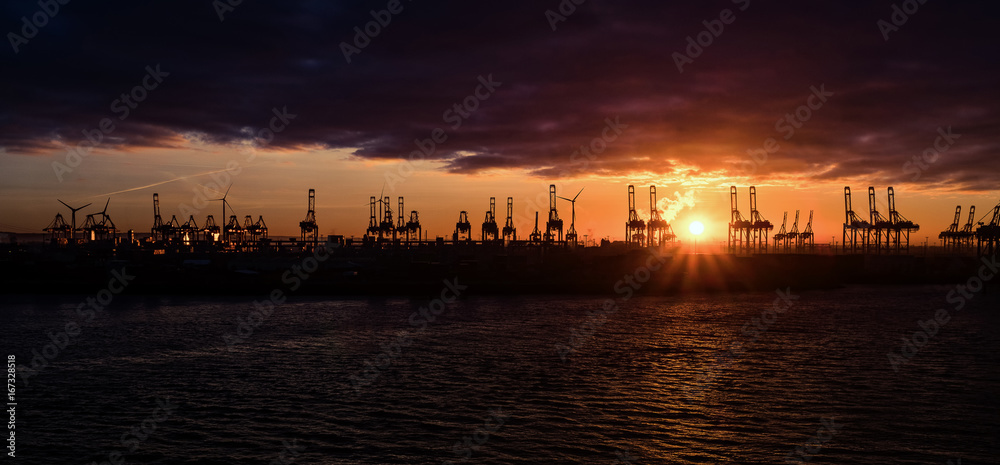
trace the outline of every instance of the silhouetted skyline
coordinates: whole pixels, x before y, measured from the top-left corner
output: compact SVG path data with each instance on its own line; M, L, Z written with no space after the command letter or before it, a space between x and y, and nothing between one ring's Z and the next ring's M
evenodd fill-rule
M209 173L239 163L233 204L240 214L273 216L276 229L295 230L305 188L317 188L317 214L322 233L362 234L367 198L386 184L424 214L432 230L450 230L461 209L479 222L488 196L528 199L554 181L567 193L587 185L588 193L577 205L581 234L616 235L624 216L624 184L659 185L662 196L693 191L700 204L679 219L706 223L706 235L718 237L726 217L725 192L729 185L760 185L764 213L775 223L783 211L816 209L818 237L838 231L842 186L896 186L902 210L935 233L947 225L955 204L989 206L996 204L997 118L995 6L977 2L923 3L903 21L892 1L867 5L776 3L737 0L678 6L647 2L571 2L520 2L486 6L463 3L376 2L353 6L296 2L277 5L243 3L229 9L227 2L65 4L50 16L36 3L4 4L2 27L11 34L0 58L4 64L0 143L4 191L2 229L31 230L45 225L59 209L55 197L80 204L116 191L110 208L129 228L147 228L150 193L160 191L167 213L182 215L180 205L193 203L192 192L213 181ZM91 139L99 146L74 166L66 151ZM404 166L413 153L429 162ZM938 152L913 162L936 143ZM256 145L253 159L242 147ZM26 27L20 18L44 25Z

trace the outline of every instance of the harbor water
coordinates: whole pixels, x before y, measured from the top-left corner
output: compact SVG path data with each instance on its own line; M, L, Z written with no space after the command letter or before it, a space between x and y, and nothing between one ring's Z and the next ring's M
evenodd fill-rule
M827 290L633 297L610 289L607 296L482 297L454 282L442 284L437 298L360 298L290 297L271 303L265 294L242 297L165 297L117 296L98 312L85 296L10 296L2 305L4 355L16 358L16 456L24 463L262 464L625 463L939 463L979 464L1000 462L1000 297L988 290L955 299L954 286L861 287Z

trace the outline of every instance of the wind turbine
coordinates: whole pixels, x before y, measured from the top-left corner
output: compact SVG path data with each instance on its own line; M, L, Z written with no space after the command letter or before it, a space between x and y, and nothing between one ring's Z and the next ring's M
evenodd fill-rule
M383 185L382 189L379 195L376 199L376 200L365 203L365 205L376 205L374 204L383 205L384 203L383 197L385 186L386 185ZM383 212L384 211L384 207L382 207Z
M377 199L373 196L367 204L370 208L370 222L366 234L378 236L380 239L383 234L388 234L393 231L393 224L387 221L386 213L391 211L391 207L384 197L385 182ZM378 204L378 209L375 208Z
M110 201L110 196L103 210L94 214L99 214L102 216L102 220L101 224L105 227L107 227L106 223L110 223L110 229L114 232L116 232L116 227L113 221L110 216L106 214Z
M575 202L576 200L582 192L583 188L581 188L577 195L571 199L559 196L556 197L571 202L572 215L571 216L571 224L569 229L566 235L566 241L576 243L577 239L577 233L575 229Z
M57 199L58 201L71 210L71 239L75 241L75 232L76 230L75 215L77 211L87 207L92 204L89 203L81 207L75 208L71 207L67 204L61 200Z
M225 226L227 219L225 214L226 210L226 206L228 203L227 199L228 193L232 186L232 184L230 184L222 198L216 199L210 199L210 201L222 201L222 215L221 219L222 225ZM222 239L223 241L227 240L225 228L223 226L222 231Z
M81 227L82 230L89 232L91 240L96 239L106 239L109 233L112 239L117 237L116 227L111 219L107 214L107 209L110 202L110 197L102 211L87 215L85 221ZM98 223L95 218L98 214L103 218Z

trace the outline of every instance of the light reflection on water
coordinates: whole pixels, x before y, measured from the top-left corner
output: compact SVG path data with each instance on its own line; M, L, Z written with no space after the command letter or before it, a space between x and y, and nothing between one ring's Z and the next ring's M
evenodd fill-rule
M271 463L292 439L304 449L293 457L297 463L611 463L629 456L634 463L776 463L820 433L823 418L842 426L811 457L815 463L942 463L962 457L964 463L990 463L1000 454L997 296L979 295L898 373L891 370L886 354L944 303L945 287L861 288L806 292L753 340L740 328L771 305L775 294L699 295L676 297L635 297L622 304L564 363L556 351L604 300L591 297L470 298L453 303L420 333L407 320L424 302L405 299L295 299L278 308L232 351L223 340L249 312L251 299L125 298L89 326L19 393L18 454L58 463L102 461L121 447L120 436L148 416L158 398L168 398L180 407L125 459L130 463ZM72 298L15 298L3 307L5 350L24 364L49 341L46 333L74 318ZM412 339L404 348L390 346L406 330ZM731 359L725 356L734 342L742 342L744 351ZM498 426L496 411L509 416ZM352 375L371 384L351 383Z

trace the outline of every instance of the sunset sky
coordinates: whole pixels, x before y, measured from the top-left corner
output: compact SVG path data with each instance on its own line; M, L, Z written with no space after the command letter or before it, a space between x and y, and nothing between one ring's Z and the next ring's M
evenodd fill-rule
M867 217L867 186L876 186L883 213L887 186L895 186L898 211L921 226L919 242L949 226L956 205L976 205L979 218L1000 201L999 37L996 32L997 5L978 1L926 1L902 21L891 0L864 3L719 0L679 6L656 1L520 1L480 4L476 2L246 2L207 1L69 2L50 15L35 2L5 2L0 8L3 32L0 117L0 231L41 232L56 213L70 213L56 199L79 205L94 202L82 214L97 212L110 196L109 214L121 229L150 230L153 192L159 192L164 219L222 214L214 186L234 184L228 198L239 217L263 215L273 235L297 235L309 187L317 190L317 218L322 234L362 235L367 225L370 195L406 196L406 210L418 210L429 236L449 236L461 210L468 210L476 237L491 195L497 197L499 222L508 196L514 196L519 236L528 236L535 209L545 218L547 185L554 183L565 197L585 188L577 203L578 233L621 240L627 214L626 185L636 184L638 208L649 215L648 185L656 184L661 198L689 200L673 219L675 231L686 241L691 220L706 223L705 240L725 241L730 185L739 186L740 210L749 215L747 186L757 185L760 212L778 226L784 211L802 210L801 230L811 209L818 243L840 238L844 185L853 187L855 210ZM100 141L78 164L67 153L89 138ZM436 136L440 140L421 162L410 163L411 154ZM384 20L373 37L356 37L374 17ZM22 18L38 17L45 25L26 29ZM569 202L560 201L560 217L570 219ZM257 137L268 126L275 131L270 141ZM919 2L894 2L901 13Z

